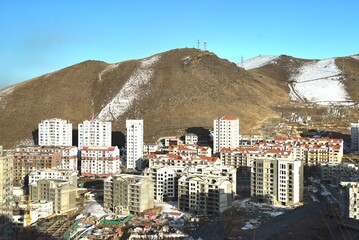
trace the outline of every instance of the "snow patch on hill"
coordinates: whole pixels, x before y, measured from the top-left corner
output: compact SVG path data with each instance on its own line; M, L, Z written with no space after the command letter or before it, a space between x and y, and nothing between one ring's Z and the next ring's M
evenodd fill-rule
M6 105L7 101L6 103L5 97L11 94L15 88L15 85L9 87L7 87L3 89L0 89L0 107L3 109L5 109Z
M120 63L115 63L117 64L112 64L108 66L102 71L100 72L98 76L100 82L102 79L103 74L114 69L119 66Z
M339 70L335 63L335 58L309 62L304 65L299 69L299 73L292 77L293 85L292 83L293 88L290 88L289 97L290 95L293 100L295 95L299 96L301 98L311 102L323 105L334 104L342 105L343 104L349 104L344 101L350 101L350 98L345 88L344 84L341 83L342 73L340 69Z
M154 71L152 66L157 63L160 58L160 55L155 55L155 56L142 60L139 66L135 70L132 75L116 95L101 111L96 118L103 121L109 121L117 119L120 116L127 111L137 97L138 92L141 86L147 84L151 79L153 75Z
M351 57L357 60L359 60L359 55L354 55L352 56Z
M243 60L243 63L236 64L240 67L242 67L246 70L248 70L261 67L267 64L273 63L273 60L277 59L280 56L263 56L259 55L259 56L254 57L244 61Z

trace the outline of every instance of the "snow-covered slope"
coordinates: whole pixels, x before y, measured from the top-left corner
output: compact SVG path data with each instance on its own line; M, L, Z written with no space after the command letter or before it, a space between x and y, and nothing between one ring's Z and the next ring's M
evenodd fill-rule
M148 83L151 79L153 75L154 70L153 69L154 64L156 64L160 58L160 55L156 55L152 57L142 60L139 67L138 67L117 94L101 111L96 118L105 121L109 121L117 119L121 115L126 112L133 102L137 97L138 92L141 86ZM118 66L115 65L108 67L107 70ZM98 78L101 80L101 73Z
M289 96L294 100L298 98L323 105L334 104L344 104L345 101L350 101L350 98L345 88L344 84L341 83L342 73L338 68L335 63L335 58L325 59L326 60L312 61L307 63L300 68L298 74L293 76L292 77L293 84L290 90Z
M13 91L15 89L16 85L15 85L2 89L0 89L0 108L5 109L7 101L6 103L6 100L4 98L8 95L10 95Z
M351 57L357 60L359 60L359 55L352 55Z
M254 57L247 60L243 61L243 63L236 64L240 67L242 67L246 70L255 69L253 68L258 68L265 65L270 63L274 60L280 56L263 56L259 55L259 56Z

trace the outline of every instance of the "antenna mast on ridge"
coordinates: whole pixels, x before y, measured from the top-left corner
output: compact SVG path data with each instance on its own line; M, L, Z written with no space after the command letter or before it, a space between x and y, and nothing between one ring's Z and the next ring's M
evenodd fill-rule
M200 50L200 40L198 40L198 50Z
M208 42L204 41L204 51L206 51L206 47L207 43Z

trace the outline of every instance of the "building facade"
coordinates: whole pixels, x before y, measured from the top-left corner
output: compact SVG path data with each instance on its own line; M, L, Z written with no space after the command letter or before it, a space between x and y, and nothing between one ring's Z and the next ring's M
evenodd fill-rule
M341 187L340 191L341 195L340 204L341 213L343 218L350 218L354 219L359 220L359 182L342 182L340 183Z
M16 186L21 186L24 184L24 180L25 176L31 172L45 169L50 168L52 169L61 167L61 154L59 151L55 151L54 148L30 147L20 147L15 149L13 157L14 157L13 174L13 181Z
M253 164L251 168L251 198L274 205L284 205L289 206L297 204L303 200L303 163L299 160L294 160L286 154L281 155L280 153L275 156L258 157L253 160Z
M109 210L117 214L139 214L146 210L154 207L154 187L152 179L150 177L146 176L123 174L111 176L104 180L104 209Z
M38 202L42 200L45 200L49 202L53 202L53 208L54 213L58 214L62 214L66 212L71 211L76 209L76 198L77 190L75 186L66 181L60 180L56 180L42 179L29 184L30 199L34 202Z
M126 158L126 167L129 169L133 169L137 168L140 169L142 168L143 150L143 120L126 120L126 147L127 151Z
M89 176L107 177L120 172L120 149L116 146L114 147L83 147L81 150L81 176L84 176L91 177Z
M77 186L77 172L71 170L63 169L43 169L45 170L31 172L28 176L29 180L29 184L30 184L39 180L44 179L48 179L61 180L69 182L72 185Z
M234 149L238 147L239 145L239 119L233 116L223 116L218 118L214 119L213 124L213 153L215 154L219 153L222 148L227 148Z
M12 176L13 160L12 156L7 156L4 154L2 146L0 146L0 215L2 223L0 225L0 239L3 233L11 228L11 224L10 220L12 216L12 201L13 181Z
M233 198L232 192L232 188L231 184L226 177L222 176L209 175L199 174L188 174L181 177L178 181L178 204L179 210L193 213L197 215L202 215L217 216L221 214L230 204Z
M185 144L197 145L198 141L198 136L196 134L192 133L189 133L185 134Z
M52 118L54 119L50 119L42 120L40 124L39 122L38 129L38 144L41 146L72 146L72 123L71 123L67 120L58 119L56 118Z
M359 150L359 122L357 123L352 123L351 126L351 151L356 152L358 152Z
M86 120L79 124L78 125L78 146L80 149L85 146L90 147L98 146L101 147L108 147L112 146L112 126L111 122L104 122L94 119L92 120Z

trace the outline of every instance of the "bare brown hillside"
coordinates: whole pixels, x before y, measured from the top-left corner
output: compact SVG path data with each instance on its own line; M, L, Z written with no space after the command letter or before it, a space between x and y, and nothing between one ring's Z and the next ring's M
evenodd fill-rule
M120 116L113 119L113 130L124 132L125 118L143 118L145 125L145 142L154 142L159 136L183 134L187 128L194 127L212 128L213 118L226 114L234 115L240 118L242 133L264 133L263 129L269 128L283 130L291 128L291 124L301 126L293 118L293 113L322 116L329 111L325 108L314 108L305 103L290 101L288 84L291 74L295 74L298 68L307 60L297 59L287 56L281 56L277 59L275 64L268 64L256 69L247 71L224 59L219 58L215 54L186 48L173 50L158 54L160 57L157 63L153 66L151 79L138 87L134 93L136 97L127 110ZM0 90L0 140L0 145L10 147L32 137L33 132L42 119L56 117L70 120L75 130L79 122L97 116L103 109L124 87L132 76L141 67L142 59L110 64L99 61L88 61ZM345 58L345 82L348 92L354 100L358 100L358 91L359 61L352 58ZM357 109L342 110L351 120L358 117ZM312 117L312 121L308 127L315 126L315 121L321 122L323 118ZM338 121L338 117L332 121Z

